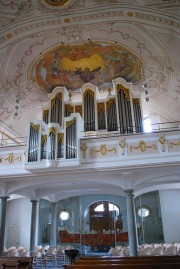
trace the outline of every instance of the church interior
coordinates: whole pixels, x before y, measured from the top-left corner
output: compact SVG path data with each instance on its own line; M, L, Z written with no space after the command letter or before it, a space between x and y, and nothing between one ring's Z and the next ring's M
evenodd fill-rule
M22 255L30 255L39 249L78 249L83 256L89 253L109 253L119 245L118 254L134 256L139 254L145 244L149 247L146 255L156 255L155 244L159 247L158 251L163 255L168 245L172 255L180 255L180 87L180 0L14 0L0 0L0 214L0 255L17 256L23 248Z

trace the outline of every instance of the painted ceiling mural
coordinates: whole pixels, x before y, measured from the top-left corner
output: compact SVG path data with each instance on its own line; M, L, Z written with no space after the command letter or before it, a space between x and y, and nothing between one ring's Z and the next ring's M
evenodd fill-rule
M45 2L46 3L51 6L56 6L57 7L62 6L69 2L69 0L44 0Z
M89 82L101 88L105 84L110 82L114 79L120 77L124 78L126 81L134 83L141 79L140 73L141 67L140 61L133 53L118 45L107 43L97 43L89 42L88 44L70 45L61 45L47 52L36 61L31 71L31 77L44 92L51 92L54 87L59 86L63 86L70 90L76 90L82 87L84 83Z

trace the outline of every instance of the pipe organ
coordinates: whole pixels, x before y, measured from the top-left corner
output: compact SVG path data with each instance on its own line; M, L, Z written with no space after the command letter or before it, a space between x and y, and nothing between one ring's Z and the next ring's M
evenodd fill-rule
M43 109L42 114L42 121L32 121L30 124L28 146L27 162L36 162L46 160L52 161L61 159L74 159L79 158L79 142L84 132L94 131L98 132L117 132L121 134L126 134L143 132L142 122L141 103L140 97L136 96L132 96L132 85L123 79L119 78L113 81L113 90L108 95L106 99L100 99L100 92L93 84L88 83L83 86L81 90L81 101L76 103L69 99L70 94L68 92L65 87L56 87L50 95L50 99L49 106Z

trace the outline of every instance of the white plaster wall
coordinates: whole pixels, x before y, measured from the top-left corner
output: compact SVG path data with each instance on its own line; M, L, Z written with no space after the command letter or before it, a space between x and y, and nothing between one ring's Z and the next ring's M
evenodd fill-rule
M5 241L5 245L6 247L10 247L10 245L15 245L16 247L21 245L26 247L29 248L30 244L30 236L31 216L32 204L29 199L25 198L18 198L20 199L16 199L8 201L7 211L6 222ZM9 238L9 233L14 234L13 238ZM15 234L15 231L19 231L19 235Z
M162 219L164 235L164 241L167 242L180 242L180 231L179 233L180 227L180 190L161 190L160 192L159 190L160 197L161 211L162 215Z

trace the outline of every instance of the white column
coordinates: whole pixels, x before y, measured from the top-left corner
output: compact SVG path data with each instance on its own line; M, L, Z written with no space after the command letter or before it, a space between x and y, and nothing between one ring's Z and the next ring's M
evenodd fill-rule
M36 234L36 227L37 211L37 205L38 201L36 200L31 200L32 206L31 221L31 226L30 241L30 251L31 253L35 251Z
M135 213L134 202L133 193L133 189L127 189L126 191L125 189L126 196L127 214L128 232L129 242L130 252L130 256L136 256L138 255L137 240L137 235L136 222Z
M52 246L56 247L56 243L57 229L57 203L52 203L52 213L51 228L51 246Z
M6 220L6 215L7 203L7 199L10 197L6 196L2 196L0 197L1 201L1 205L0 220L0 256L2 256L4 247L5 230Z

